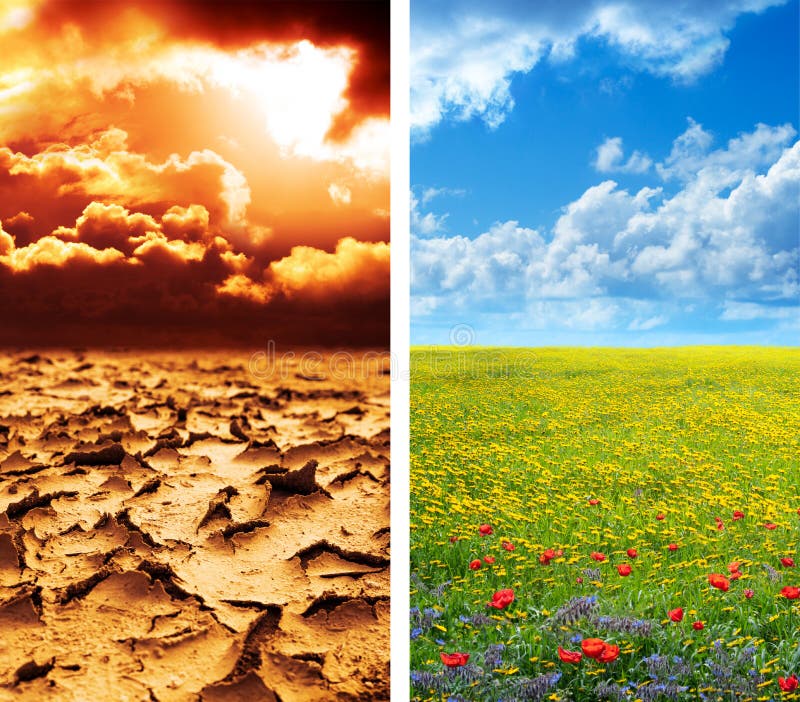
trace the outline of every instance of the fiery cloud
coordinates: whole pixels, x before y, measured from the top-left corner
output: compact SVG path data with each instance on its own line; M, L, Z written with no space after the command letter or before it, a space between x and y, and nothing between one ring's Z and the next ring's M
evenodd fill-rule
M348 237L339 241L335 251L330 253L311 247L301 246L293 248L290 255L270 264L263 274L263 282L257 282L243 274L235 274L226 279L217 289L222 293L259 302L266 302L281 294L289 299L304 298L316 303L325 304L330 298L348 300L370 300L379 301L386 297L389 278L389 246L385 243L360 242Z
M218 218L231 226L244 223L246 210L251 198L251 191L243 174L212 150L193 151L185 159L173 153L161 163L151 163L144 154L130 152L127 147L127 132L114 128L101 133L87 143L71 146L61 143L52 144L44 150L29 157L19 152L14 153L7 147L0 148L0 172L23 177L14 181L13 187L26 180L43 198L55 192L56 197L78 194L88 197L101 197L108 201L125 202L133 206L166 201L178 194L196 195L211 205Z
M71 1L0 3L0 37L5 49L0 74L0 293L15 312L0 334L1 343L95 343L114 327L120 344L142 342L143 329L150 328L150 342L253 343L272 337L282 342L385 343L388 338L388 4L366 2L345 12L335 3L240 3L232 13L208 2L126 0L112 5ZM355 307L377 318L364 325L364 334L344 331ZM303 313L314 318L312 335L301 322Z

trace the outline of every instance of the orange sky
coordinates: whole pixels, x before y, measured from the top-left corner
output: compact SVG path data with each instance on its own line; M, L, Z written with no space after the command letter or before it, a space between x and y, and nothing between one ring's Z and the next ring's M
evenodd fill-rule
M389 237L388 2L236 3L166 0L111 2L0 0L0 289L9 323L0 328L0 343L17 345L118 343L259 344L273 338L280 344L386 344L388 340Z

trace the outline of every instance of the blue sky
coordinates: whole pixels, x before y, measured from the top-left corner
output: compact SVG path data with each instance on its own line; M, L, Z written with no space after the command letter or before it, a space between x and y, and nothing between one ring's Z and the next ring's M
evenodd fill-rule
M679 11L660 1L537 3L412 3L412 343L447 343L454 324L469 324L477 344L665 345L695 343L744 343L799 344L798 238L800 190L798 0L699 1Z

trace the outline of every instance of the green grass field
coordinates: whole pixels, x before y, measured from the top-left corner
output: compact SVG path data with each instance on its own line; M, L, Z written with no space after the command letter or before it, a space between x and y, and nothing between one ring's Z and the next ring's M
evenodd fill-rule
M800 666L800 564L800 350L733 347L667 349L557 349L419 348L412 350L411 427L411 661L414 700L759 700L800 699L791 689ZM512 590L514 600L501 608L487 606L496 591Z

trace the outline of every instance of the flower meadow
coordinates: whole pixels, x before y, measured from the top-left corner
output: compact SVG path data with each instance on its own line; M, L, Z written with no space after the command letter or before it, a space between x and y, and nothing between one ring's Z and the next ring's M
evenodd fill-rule
M413 700L483 701L560 700L800 700L800 350L766 348L701 347L673 349L554 349L420 348L412 350L411 437L411 683Z

